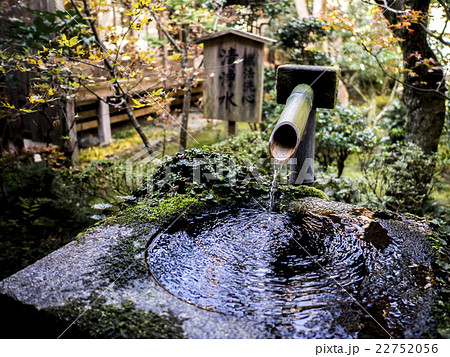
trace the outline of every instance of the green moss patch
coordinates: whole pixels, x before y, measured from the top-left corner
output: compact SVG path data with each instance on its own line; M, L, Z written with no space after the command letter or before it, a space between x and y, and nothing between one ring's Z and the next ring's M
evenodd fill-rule
M94 299L94 302L88 307L81 304L73 303L60 308L47 309L47 313L59 316L65 321L69 323L76 322L60 337L67 338L81 337L96 338L156 338L160 339L165 338L184 338L183 331L181 327L182 322L173 317L164 318L152 313L137 309L134 303L127 301L118 306L106 304L105 299Z
M138 202L127 207L113 216L106 219L106 223L111 224L120 224L133 226L151 223L157 223L168 220L169 218L186 210L192 207L197 207L202 203L198 198L186 195L174 195L162 200L158 200L150 195L139 199Z

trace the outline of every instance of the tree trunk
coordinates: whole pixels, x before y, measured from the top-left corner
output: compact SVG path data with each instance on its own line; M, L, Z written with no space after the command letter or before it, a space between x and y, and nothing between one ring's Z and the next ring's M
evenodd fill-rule
M191 98L191 79L188 77L186 77L184 83L185 91L183 100L182 115L181 125L180 132L180 144L179 149L182 153L187 147L187 133L189 117L190 106Z
M189 74L184 71L188 65L188 38L189 32L188 26L186 23L183 27L185 38L185 46L182 52L181 69L183 71L184 79L184 89L185 91L183 99L182 116L180 132L180 140L179 151L182 152L186 150L187 146L187 137L188 133L187 131L188 127L189 115L191 100L191 91L192 79Z
M103 55L107 55L103 61L104 65L104 70L108 72L111 78L115 78L115 68L106 51L106 47L99 35L95 22L91 17L90 11L86 0L83 0L84 9L86 17L83 15L79 7L74 0L70 0L74 9L90 28L96 41L99 45L99 47ZM130 95L123 90L119 82L115 81L113 84L115 95L122 100L121 106L126 112L135 129L139 134L149 154L151 155L152 149L148 139L141 127L127 101L129 99Z
M307 7L306 0L294 0L294 1L298 16L300 19L303 18L309 17L310 15Z
M441 94L445 93L444 75L443 70L427 41L427 34L420 24L412 23L408 29L403 27L393 30L395 35L403 40L400 44L406 69L403 99L406 109L406 120L405 133L406 141L417 144L427 154L433 153L437 151L439 141L443 128L445 117L445 97ZM413 10L422 12L424 17L423 25L427 27L430 0L405 0L395 1L391 0L387 2L394 12L384 8L384 1L377 1L389 23L393 25L401 24L401 14L394 11L402 11L408 6ZM426 62L431 63L430 67Z
M152 152L151 145L146 135L143 131L131 108L126 100L127 96L124 95L123 100L122 107L126 112L135 129L139 134L149 154L153 153Z
M314 0L313 5L313 16L317 17L321 15L326 9L326 5L327 1L325 0Z

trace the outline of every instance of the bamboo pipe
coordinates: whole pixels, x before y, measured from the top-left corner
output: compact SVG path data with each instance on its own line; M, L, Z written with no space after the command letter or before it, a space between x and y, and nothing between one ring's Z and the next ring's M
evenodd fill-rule
M291 158L296 152L305 130L312 107L314 98L314 93L311 87L306 84L299 84L294 89L286 102L286 105L271 135L269 142L269 150L271 157L280 162L283 162Z

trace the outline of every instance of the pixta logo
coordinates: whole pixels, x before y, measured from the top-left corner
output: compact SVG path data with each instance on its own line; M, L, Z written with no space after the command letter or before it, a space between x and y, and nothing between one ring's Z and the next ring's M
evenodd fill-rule
M148 182L151 180L152 174L155 168L162 164L162 151L158 150L154 150L153 152L149 153L148 149L144 148L126 160L126 183L128 187L133 188L140 187L144 182Z

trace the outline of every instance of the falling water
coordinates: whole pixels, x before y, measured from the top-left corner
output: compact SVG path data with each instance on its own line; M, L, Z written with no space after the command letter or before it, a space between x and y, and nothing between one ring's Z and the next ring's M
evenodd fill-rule
M271 212L273 208L274 202L275 193L276 183L278 175L281 171L282 167L282 162L278 161L274 161L274 174L271 187L269 196L270 200L269 205L269 212Z

